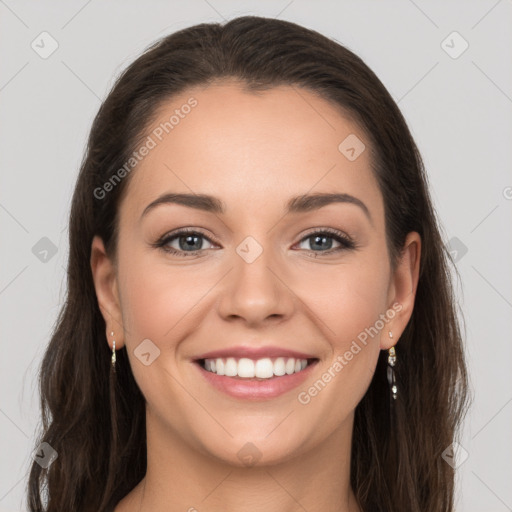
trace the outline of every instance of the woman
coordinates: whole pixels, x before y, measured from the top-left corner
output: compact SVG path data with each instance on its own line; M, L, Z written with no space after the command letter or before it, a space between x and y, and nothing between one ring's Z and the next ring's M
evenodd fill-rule
M454 470L441 456L454 440L468 404L467 375L448 262L419 153L398 107L374 73L352 52L322 35L286 21L247 16L221 24L199 24L159 40L122 73L95 118L71 206L68 297L46 352L40 377L43 420L41 438L56 454L46 469L34 461L28 488L30 511L54 511L295 510L444 512L454 510Z

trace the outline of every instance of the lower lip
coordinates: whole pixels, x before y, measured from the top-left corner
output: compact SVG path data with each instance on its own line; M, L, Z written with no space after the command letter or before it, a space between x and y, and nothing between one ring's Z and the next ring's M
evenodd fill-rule
M217 389L233 397L248 400L263 400L273 398L281 395L297 387L305 381L312 371L318 362L316 359L302 371L290 375L278 376L262 380L234 378L225 376L220 376L215 373L205 370L198 361L195 364L205 379L213 386Z

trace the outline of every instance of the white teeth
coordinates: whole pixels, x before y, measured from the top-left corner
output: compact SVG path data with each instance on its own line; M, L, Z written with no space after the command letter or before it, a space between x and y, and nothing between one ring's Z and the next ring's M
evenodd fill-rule
M278 358L277 358L273 364L273 371L274 375L278 376L282 376L286 374L285 367L285 362L284 358L280 357Z
M255 375L255 366L253 361L249 359L245 358L241 358L238 363L238 376L248 378L253 378Z
M260 359L256 361L255 366L255 376L259 378L270 378L274 376L273 369L273 364L270 358L263 358L265 359Z
M304 370L308 364L306 359L301 359L278 357L273 360L269 358L265 358L254 360L247 358L241 358L238 360L232 357L225 359L220 358L214 359L205 359L204 364L205 369L218 375L225 375L230 377L251 378L259 378L264 379L271 378L275 376L282 376L286 374L290 375Z
M237 361L233 358L228 358L226 361L224 369L225 375L228 376L232 377L237 375L238 369Z
M216 371L217 375L225 375L225 373L224 366L225 368L224 361L221 359L216 359L218 360L213 360L211 361L215 361L216 367Z

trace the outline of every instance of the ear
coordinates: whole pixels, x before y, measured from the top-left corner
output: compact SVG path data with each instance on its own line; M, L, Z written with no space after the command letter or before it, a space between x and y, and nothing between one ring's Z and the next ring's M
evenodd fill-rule
M95 289L98 303L106 325L106 336L110 347L112 348L112 340L116 340L116 348L121 348L124 344L124 331L118 291L117 279L115 266L106 253L102 239L98 236L94 236L91 246L91 253L90 262ZM114 336L110 335L113 330Z
M416 232L410 232L407 236L401 252L401 257L398 263L395 271L391 278L391 283L388 298L390 309L394 309L397 312L393 319L388 323L382 336L380 348L386 350L395 345L405 329L413 311L419 276L421 249L421 236ZM388 337L388 331L392 332L393 338Z

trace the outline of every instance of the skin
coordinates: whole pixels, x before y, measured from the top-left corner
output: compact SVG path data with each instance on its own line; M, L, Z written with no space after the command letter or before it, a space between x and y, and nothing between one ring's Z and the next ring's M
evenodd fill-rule
M91 266L99 304L107 326L106 340L112 346L111 330L115 332L116 349L126 346L133 374L146 400L148 467L145 479L117 505L116 512L147 511L249 511L282 512L323 510L341 512L359 512L349 481L350 453L355 408L370 385L380 351L395 346L411 315L417 287L421 241L417 232L408 234L396 272L392 272L386 246L383 199L370 167L369 143L360 128L322 98L306 90L282 86L257 94L244 92L240 84L228 80L205 88L193 88L167 102L161 109L155 127L193 96L199 103L137 166L120 207L120 228L117 265L107 257L101 239L95 236L91 250ZM243 344L249 339L256 345L276 345L316 355L320 361L305 384L276 398L260 401L237 400L214 389L201 378L191 359L205 352ZM300 404L296 396L318 380L363 330L375 324L397 302L402 309L365 345L308 404ZM141 219L144 208L164 191L217 195L226 205L226 213L221 215L173 204L159 205ZM371 214L371 222L360 207L349 203L336 203L306 213L285 213L285 203L293 196L319 192L349 193L364 202ZM150 245L164 235L181 227L191 227L204 234L201 254L180 258ZM338 229L357 243L357 247L323 255L341 244L332 238L321 248L309 237L323 228ZM350 134L356 134L367 146L355 161L349 161L337 147ZM143 339L150 339L161 353L149 366L143 365L133 353ZM264 249L259 258L248 264L235 249L249 235ZM262 457L250 468L236 454L248 441L255 445ZM167 243L180 250L178 237Z

